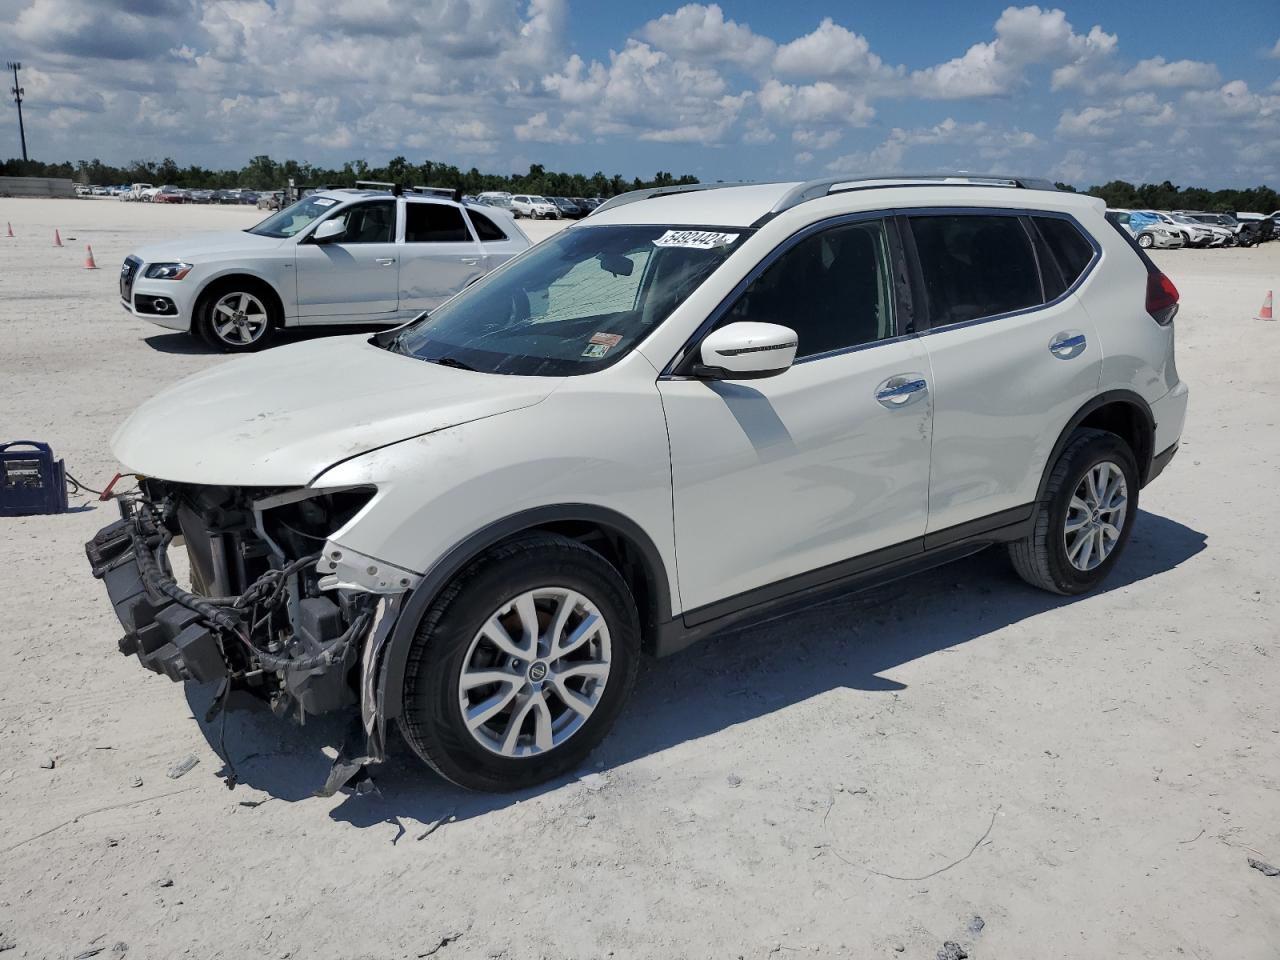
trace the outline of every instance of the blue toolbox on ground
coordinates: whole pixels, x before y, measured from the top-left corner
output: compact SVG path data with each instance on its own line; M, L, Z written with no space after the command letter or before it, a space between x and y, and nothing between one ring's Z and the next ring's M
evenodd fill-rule
M55 459L49 445L34 441L13 441L0 445L0 516L13 516L62 513L68 509L64 461Z

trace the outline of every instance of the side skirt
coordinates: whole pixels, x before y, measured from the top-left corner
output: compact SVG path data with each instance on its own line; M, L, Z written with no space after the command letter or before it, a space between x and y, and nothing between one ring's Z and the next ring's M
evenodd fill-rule
M1033 526L1035 504L1027 504L802 574L688 611L658 626L654 653L659 657L671 655L708 636L724 630L823 602L838 595L866 590L922 572L978 552L993 544L1017 540L1027 535Z

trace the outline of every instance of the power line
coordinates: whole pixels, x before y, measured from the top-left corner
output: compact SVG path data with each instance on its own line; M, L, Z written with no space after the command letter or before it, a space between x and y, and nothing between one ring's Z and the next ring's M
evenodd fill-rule
M6 63L6 69L13 71L14 83L11 92L17 106L19 123L22 154L24 163L28 161L28 157L25 136L25 130L22 113L22 103L24 91L19 82L18 73L22 67L22 63L10 61Z

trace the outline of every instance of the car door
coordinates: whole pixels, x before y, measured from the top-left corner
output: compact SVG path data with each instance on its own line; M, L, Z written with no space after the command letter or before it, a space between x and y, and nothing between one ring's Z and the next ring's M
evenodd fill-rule
M335 220L343 224L345 232L335 240L324 243L313 242L314 228L297 244L295 256L299 316L302 323L334 322L335 318L388 322L395 319L399 300L399 249L396 241L398 200L389 197L362 201L341 207L317 223Z
M929 546L975 521L994 527L1017 519L1034 500L1046 461L1068 419L1096 392L1101 373L1102 349L1094 324L1072 291L1096 259L1097 251L1067 216L1036 214L1072 231L1083 254L1065 274L1033 220L1014 211L937 210L904 216L905 234L916 255L928 328L921 336L928 352L934 403L933 449L929 490Z
M405 226L399 277L400 289L400 309L407 316L435 307L484 273L483 253L458 205L446 202L412 199L405 203Z
M686 617L705 619L820 579L837 579L851 569L840 562L856 558L868 566L919 551L926 523L931 417L926 352L910 331L894 277L895 225L880 218L859 217L828 224L794 237L760 267L713 326L748 320L791 326L798 335L797 360L789 370L772 378L732 382L665 376L658 381L669 429L679 584Z

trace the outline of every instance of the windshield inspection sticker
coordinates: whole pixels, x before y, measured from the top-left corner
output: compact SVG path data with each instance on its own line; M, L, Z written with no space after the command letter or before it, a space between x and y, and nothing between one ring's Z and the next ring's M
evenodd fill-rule
M622 335L602 332L596 332L590 339L588 346L584 350L581 356L589 358L596 359L604 357L612 347L616 346L622 339Z
M315 198L313 202L316 206L327 207L336 204L337 200L330 198Z
M656 247L676 247L696 249L708 249L733 243L740 235L719 232L688 230L669 230L660 237L652 241Z

